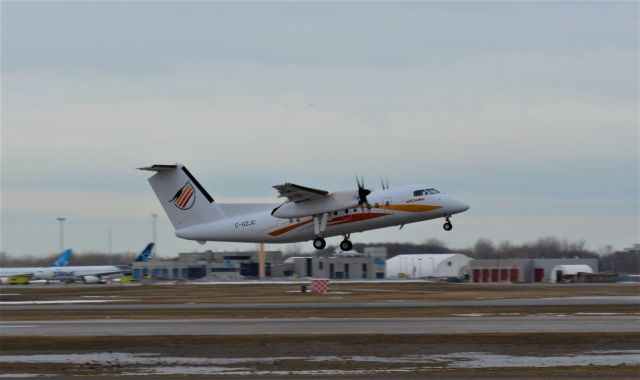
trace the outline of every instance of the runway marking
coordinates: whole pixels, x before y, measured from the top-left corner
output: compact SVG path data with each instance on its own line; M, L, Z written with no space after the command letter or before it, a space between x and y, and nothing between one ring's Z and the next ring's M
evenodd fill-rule
M0 328L29 328L38 327L41 325L1 325L0 323Z

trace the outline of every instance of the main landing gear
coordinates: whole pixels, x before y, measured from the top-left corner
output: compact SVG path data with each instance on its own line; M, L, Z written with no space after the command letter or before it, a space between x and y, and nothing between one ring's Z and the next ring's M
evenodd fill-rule
M318 237L313 240L313 247L319 250L323 249L326 247L326 243L325 239L321 237Z
M449 217L445 217L446 221L443 225L444 230L449 231L451 231L453 227L451 222L450 221Z
M313 241L314 248L320 250L326 248L326 240L324 239L324 235L327 225L329 215L328 213L324 213L320 215L316 215L313 217L315 238ZM349 251L354 247L350 240L350 234L346 234L348 235L344 235L344 240L340 244L340 249L343 251Z
M350 237L350 235L346 235L345 234L344 239L340 244L340 249L343 251L350 251L353 247L353 245L349 239Z
M324 238L324 233L326 229L327 224L329 215L328 213L324 213L320 215L315 215L313 218L314 226L314 230L316 238L314 239L313 244L314 248L320 250L326 248L326 242Z

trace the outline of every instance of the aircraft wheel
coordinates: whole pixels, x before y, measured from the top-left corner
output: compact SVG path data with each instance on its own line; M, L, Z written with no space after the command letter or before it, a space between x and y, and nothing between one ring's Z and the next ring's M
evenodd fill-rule
M344 239L340 244L340 249L343 251L349 251L353 248L353 244L348 240Z
M449 231L451 231L453 227L451 223L450 222L446 222L443 226L444 230Z
M326 240L321 237L317 237L319 238L314 239L313 244L314 248L318 249L319 250L324 249L326 246Z

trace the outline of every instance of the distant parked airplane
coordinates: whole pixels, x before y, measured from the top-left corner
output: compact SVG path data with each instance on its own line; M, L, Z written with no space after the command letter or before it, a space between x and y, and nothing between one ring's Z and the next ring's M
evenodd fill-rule
M42 271L54 268L61 268L67 265L72 254L72 249L65 249L60 255L58 259L54 262L50 268L42 267L2 268L0 268L0 284L9 284L26 283L33 279Z
M108 276L122 274L131 270L128 266L116 266L112 265L102 266L66 266L72 253L71 248L63 252L58 260L55 261L53 266L48 268L44 267L26 268L4 268L0 269L0 279L3 284L10 284L27 283L34 280L59 281L70 282L81 281L85 283L96 283L103 282L104 278ZM154 243L149 243L134 261L139 262L148 261L152 255Z
M148 262L151 258L153 251L154 243L152 242L147 245L134 261L137 262Z
M461 200L424 185L415 185L391 188L383 184L383 189L374 191L365 188L361 180L357 180L358 190L330 191L311 188L289 183L273 186L286 201L281 204L217 204L212 197L182 164L168 165L154 165L138 169L157 172L148 179L175 229L178 237L197 241L203 244L207 241L286 243L313 240L315 249L322 249L326 246L325 237L341 235L345 238L339 246L344 252L352 249L350 234L364 231L440 218L445 218L444 229L448 231L452 230L451 215L466 211L470 207Z
M54 268L49 268L37 274L34 278L51 281L54 280L69 282L81 281L85 283L97 283L104 282L107 277L120 275L131 271L131 267L127 265L117 266L109 265L107 266L72 266L58 269ZM150 242L137 257L135 262L148 261L151 257L154 244Z

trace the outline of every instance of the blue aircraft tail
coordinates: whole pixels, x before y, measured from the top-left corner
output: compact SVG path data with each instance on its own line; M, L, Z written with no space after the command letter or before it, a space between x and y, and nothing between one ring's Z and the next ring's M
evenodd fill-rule
M67 265L69 261L72 254L72 250L70 249L65 249L61 254L59 258L53 263L52 267L63 267Z
M148 244L135 260L135 262L146 262L150 260L153 250L154 243L153 242Z

